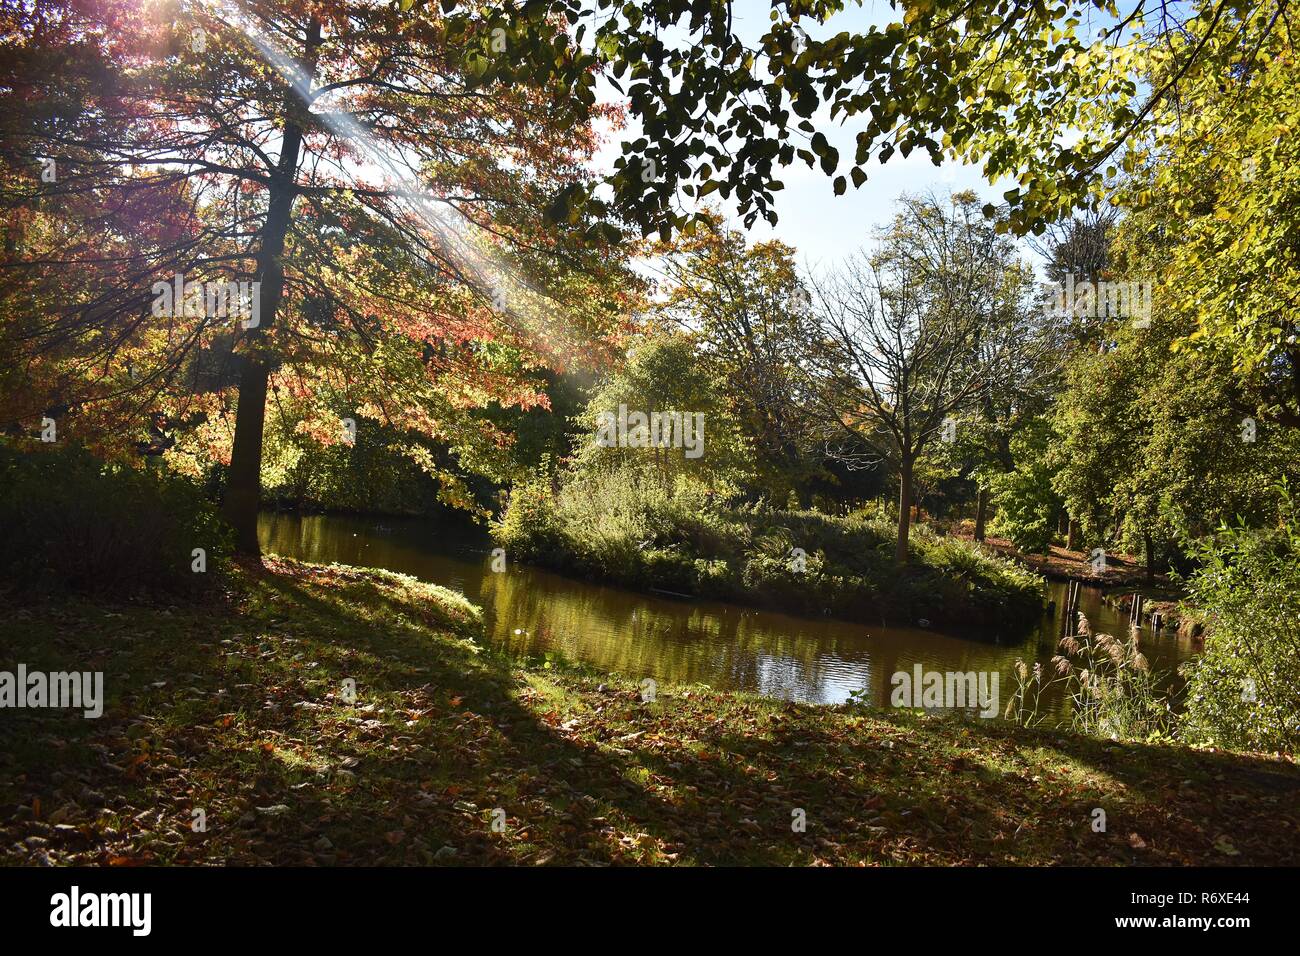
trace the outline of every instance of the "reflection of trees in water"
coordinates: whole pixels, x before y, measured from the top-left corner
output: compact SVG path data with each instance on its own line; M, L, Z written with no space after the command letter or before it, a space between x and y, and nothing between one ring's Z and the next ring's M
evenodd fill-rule
M436 550L456 545L457 539L429 520L322 515L303 516L263 513L259 518L259 537L264 551L319 563L339 563L388 569L473 595L480 579L486 572L487 538L467 542L469 546L451 554ZM474 556L482 552L482 562Z
M1064 585L1052 583L1049 594L1058 601L1056 616L1045 616L1040 630L1019 641L1000 645L960 639L929 631L795 617L714 602L676 601L571 579L546 571L508 564L504 574L489 571L490 544L427 522L335 516L263 515L259 526L264 550L315 562L337 562L390 569L462 591L484 606L493 642L516 654L540 655L548 651L635 679L649 676L661 681L755 691L773 696L813 702L837 702L866 685L877 704L888 705L892 675L918 664L933 671L998 671L1003 701L1011 692L1011 672L1017 658L1048 664L1061 632ZM1143 636L1144 651L1157 669L1170 669L1189 652L1173 636ZM1126 633L1127 623L1103 604L1096 589L1084 589L1082 608L1100 629ZM1054 712L1061 700L1054 694L1047 707Z
M696 605L666 601L609 588L596 588L542 572L528 571L487 577L482 598L495 609L494 640L518 655L551 651L635 678L649 676L675 683L705 683L720 689L746 689L780 697L817 702L842 702L850 691L869 685L877 702L888 702L891 674L919 662L929 670L996 670L1008 672L1020 650L959 640L930 632L859 626L844 622L807 620L709 602Z
M265 513L259 516L259 538L264 551L315 563L340 563L380 567L371 551L369 537L363 533L367 528L360 520L329 516L302 516Z

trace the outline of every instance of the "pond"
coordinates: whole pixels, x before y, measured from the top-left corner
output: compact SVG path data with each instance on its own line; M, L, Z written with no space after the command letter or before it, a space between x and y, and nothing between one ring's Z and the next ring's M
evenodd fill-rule
M842 703L855 691L866 689L868 702L888 706L893 673L921 667L926 671L999 672L1003 706L1013 691L1012 672L1018 658L1048 667L1063 627L1066 584L1050 581L1048 599L1056 603L1031 633L979 639L929 629L796 616L713 601L673 598L594 583L508 562L505 572L491 571L493 543L484 529L436 520L264 513L258 525L264 551L307 561L385 568L462 592L485 609L489 641L518 654L539 656L554 653L638 680L704 684L719 690L738 690L809 703ZM1155 672L1170 672L1191 655L1190 644L1170 632L1143 630L1141 645ZM1100 589L1084 587L1079 605L1097 630L1122 636L1128 620L1102 603ZM1059 713L1060 696L1053 696L1044 710Z

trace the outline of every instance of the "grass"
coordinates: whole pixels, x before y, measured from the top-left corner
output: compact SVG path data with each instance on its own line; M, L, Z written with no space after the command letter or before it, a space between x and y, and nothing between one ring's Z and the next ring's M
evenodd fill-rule
M12 864L1055 864L1276 864L1296 862L1300 843L1300 771L1288 760L1164 746L1120 744L1054 732L1027 731L1005 722L787 703L695 687L659 687L655 702L641 702L634 675L616 677L561 663L514 660L483 647L479 610L455 593L391 573L268 560L265 568L235 572L227 595L207 605L109 605L72 600L6 608L0 621L1 668L103 670L108 700L103 718L88 721L68 711L0 710L0 860ZM1092 832L1093 809L1107 812L1107 832ZM805 811L807 832L792 831L792 813ZM191 828L198 807L206 812L206 833ZM343 693L347 677L356 681L355 703Z
M896 527L886 516L858 513L845 516L773 508L765 504L733 504L685 481L670 496L654 478L626 469L577 477L554 494L545 483L515 488L506 514L495 530L499 542L514 559L636 588L653 588L807 614L907 624L923 621L973 632L1024 633L1042 614L1043 580L1038 575L973 543L939 535L922 525L914 525L909 544L909 563L900 569L894 561Z

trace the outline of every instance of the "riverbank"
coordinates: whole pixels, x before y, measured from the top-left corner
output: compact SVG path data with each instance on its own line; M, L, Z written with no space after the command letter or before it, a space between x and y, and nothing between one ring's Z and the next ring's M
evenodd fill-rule
M642 487L600 477L564 487L558 494L538 485L516 488L495 535L510 559L625 587L719 600L812 616L828 616L850 621L954 628L1003 636L1022 635L1041 618L1044 594L1042 577L973 543L936 535L925 526L914 526L907 565L899 568L894 559L896 531L885 517L858 513L838 517L813 510L789 511L761 505L729 506L704 495L681 493L671 498Z
M612 864L1181 864L1294 863L1300 838L1300 773L1292 762L1167 746L1119 744L989 721L792 704L694 687L658 687L655 702L642 702L635 675L613 677L553 662L514 660L482 647L479 610L458 594L398 575L269 559L264 570L234 572L228 593L214 605L105 605L74 600L7 609L0 621L6 668L103 670L107 702L98 721L55 710L0 711L0 860L10 863L101 864ZM1097 807L1107 811L1106 833L1090 828ZM796 810L805 811L806 832L792 830Z
M1075 551L1053 544L1045 554L1031 554L1019 549L1006 538L988 537L982 542L986 548L1052 581L1078 581L1106 589L1105 603L1119 613L1131 615L1135 599L1139 602L1136 617L1142 625L1155 631L1170 630L1187 639L1200 639L1206 625L1191 615L1183 601L1184 591L1167 575L1157 574L1148 579L1147 570L1138 559L1126 554L1107 554L1105 570L1094 571L1087 551ZM962 540L975 542L971 535L955 535Z
M1186 638L1200 638L1205 624L1189 614L1182 600L1184 592L1167 574L1156 574L1149 579L1145 567L1133 556L1112 554L1107 556L1105 568L1097 572L1091 564L1089 552L1072 550L1053 544L1047 553L1029 553L1019 550L1007 539L988 536L982 544L997 554L1020 564L1032 572L1050 580L1076 581L1106 589L1105 604L1120 612L1131 616L1135 599L1139 602L1136 617L1143 625L1155 630L1169 629ZM961 539L973 542L973 537L957 534Z
M1094 570L1089 551L1071 550L1055 544L1051 545L1047 553L1031 553L1020 550L1008 539L989 536L981 543L987 548L999 555L1016 561L1035 573L1052 580L1079 581L1107 588L1122 587L1138 587L1169 588L1171 582L1166 574L1156 574L1149 582L1145 568L1137 558L1127 555L1107 554L1104 569ZM953 535L960 540L974 542L972 535Z

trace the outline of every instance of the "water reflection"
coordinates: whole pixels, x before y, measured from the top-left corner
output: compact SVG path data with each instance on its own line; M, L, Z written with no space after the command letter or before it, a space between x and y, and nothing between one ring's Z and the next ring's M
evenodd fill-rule
M718 689L755 691L774 697L814 703L842 703L852 692L866 687L876 704L888 704L891 675L919 663L928 671L999 671L1003 702L1011 695L1011 671L1017 658L1047 666L1061 632L1065 585L1052 584L1049 596L1058 609L1044 615L1038 631L994 644L924 629L797 617L716 602L672 599L574 579L510 563L502 574L490 571L492 542L482 528L413 519L263 514L258 525L264 550L304 560L387 568L466 593L488 612L490 640L520 654L556 653L638 679L649 676L665 682L706 684ZM1172 670L1190 651L1174 635L1143 631L1143 649L1155 670ZM1099 590L1083 589L1081 607L1098 630L1124 634L1128 623L1102 604ZM1056 710L1061 702L1054 697L1047 709Z

